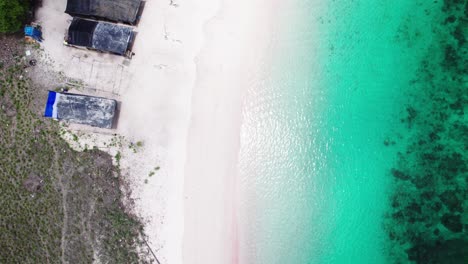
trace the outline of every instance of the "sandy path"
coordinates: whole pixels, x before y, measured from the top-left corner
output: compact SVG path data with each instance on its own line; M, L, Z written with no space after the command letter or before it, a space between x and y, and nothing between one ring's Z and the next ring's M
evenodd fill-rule
M145 156L126 159L129 176L140 184L135 185L135 195L138 199L136 205L141 215L148 220L145 230L151 245L160 257L161 263L183 263L181 250L184 228L183 201L184 171L187 131L189 122L192 91L195 81L196 67L194 60L200 49L203 41L202 25L215 14L215 1L194 1L172 2L178 6L169 5L169 1L147 1L142 19L138 27L138 34L134 49L136 55L132 60L129 70L133 73L133 83L122 96L122 111L119 126L120 132L128 137L145 141ZM148 173L154 166L160 166L161 170L154 176L148 179ZM142 184L146 178L149 184Z

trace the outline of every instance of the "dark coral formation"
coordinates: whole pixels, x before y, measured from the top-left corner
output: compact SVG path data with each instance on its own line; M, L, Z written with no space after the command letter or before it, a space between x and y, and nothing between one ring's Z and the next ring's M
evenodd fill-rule
M395 184L394 193L391 200L392 210L388 215L386 225L389 237L392 242L392 260L396 263L468 263L468 170L467 166L468 142L468 126L465 115L468 104L468 45L467 41L468 31L468 0L445 0L442 4L440 12L441 16L436 18L431 31L433 42L426 58L422 61L416 77L410 84L409 103L402 109L404 126L407 131L405 141L407 145L399 152L397 164L389 172Z
M466 264L466 257L468 254L468 240L464 239L450 239L448 240L440 240L434 241L430 243L424 242L421 244L415 244L412 248L408 250L408 257L410 261L414 261L418 263L433 264L449 263L452 264Z

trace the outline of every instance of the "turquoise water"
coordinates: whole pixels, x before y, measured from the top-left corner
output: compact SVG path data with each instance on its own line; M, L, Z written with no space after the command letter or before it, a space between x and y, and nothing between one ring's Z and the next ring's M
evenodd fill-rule
M396 138L404 140L401 134L406 133L401 122L401 116L409 99L408 92L423 59L429 55L434 36L430 25L440 12L442 3L433 2L396 0L392 1L324 1L320 3L311 0L298 3L292 11L282 13L279 20L288 21L289 25L279 28L273 45L278 57L265 73L265 78L251 87L244 109L244 122L242 130L240 162L244 215L242 220L247 229L241 236L241 255L244 263L396 263L385 224L392 207L390 201L396 187L390 172L397 162L403 143L395 143Z

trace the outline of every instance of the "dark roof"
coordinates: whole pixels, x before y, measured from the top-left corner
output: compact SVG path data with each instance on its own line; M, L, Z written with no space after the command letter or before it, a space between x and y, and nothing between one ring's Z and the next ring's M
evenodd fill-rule
M131 24L135 24L137 21L137 15L138 15L142 0L68 0L66 10L65 12L73 16L79 16L103 19Z
M114 117L116 110L117 103L115 100L98 97L66 93L60 93L52 91L49 91L48 99L46 105L44 116L61 120L66 120L75 123L104 128L112 128Z
M133 37L133 32L131 27L123 26L110 23L93 21L78 18L74 18L69 28L67 43L72 45L88 47L98 50L124 55L129 48Z
M69 34L68 40L71 44L75 45L88 47L92 47L92 44L94 31L98 23L94 21L85 20L81 19L74 19L71 24L68 31L68 36Z

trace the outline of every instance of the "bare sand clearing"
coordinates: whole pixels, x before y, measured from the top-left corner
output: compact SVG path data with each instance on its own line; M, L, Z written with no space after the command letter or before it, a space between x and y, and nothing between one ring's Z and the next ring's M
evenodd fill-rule
M63 39L71 17L64 12L67 0L43 0L43 6L38 10L37 19L43 26L45 56L41 65L64 74L66 81L76 86L76 92L109 97L121 102L119 122L116 130L108 131L70 126L74 133L80 135L81 148L87 143L89 148L94 145L113 154L121 153L120 165L124 176L131 184L131 196L135 200L134 211L144 219L149 243L162 263L202 263L206 264L237 263L237 195L236 182L242 100L245 90L257 77L256 72L263 62L268 43L275 1L221 0L188 1L168 0L147 0L140 23L134 30L138 32L134 46L135 56L130 60L117 56L63 46ZM143 142L143 146L134 151L130 145L138 141Z

